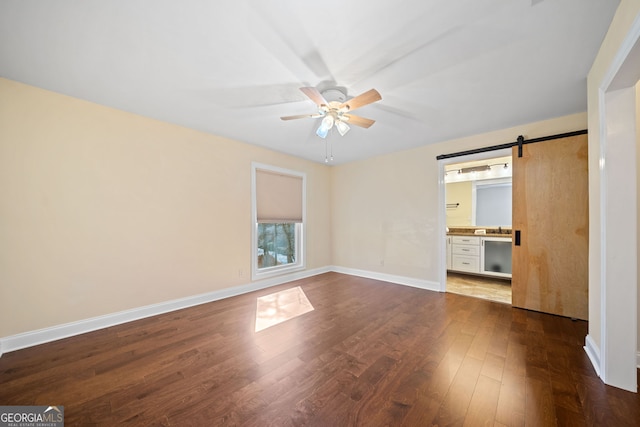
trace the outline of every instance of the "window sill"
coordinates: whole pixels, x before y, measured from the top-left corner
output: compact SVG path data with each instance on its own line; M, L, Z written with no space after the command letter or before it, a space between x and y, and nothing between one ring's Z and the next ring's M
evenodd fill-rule
M300 271L305 269L305 265L296 264L296 265L281 267L274 267L266 268L262 270L252 272L252 280L260 280L283 275L294 272Z

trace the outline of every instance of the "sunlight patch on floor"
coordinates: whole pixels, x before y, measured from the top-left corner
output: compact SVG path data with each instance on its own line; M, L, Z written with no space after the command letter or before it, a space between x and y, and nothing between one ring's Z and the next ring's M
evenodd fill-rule
M300 286L285 290L257 298L255 333L265 329L314 310L314 309Z

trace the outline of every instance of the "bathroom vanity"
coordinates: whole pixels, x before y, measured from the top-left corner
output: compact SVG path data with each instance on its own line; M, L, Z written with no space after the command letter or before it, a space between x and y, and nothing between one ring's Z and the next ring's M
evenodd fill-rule
M475 230L467 231L459 231L451 230L447 235L447 269L451 271L483 275L496 277L511 278L512 246L512 238L509 230L502 230L498 232L485 234L475 234Z

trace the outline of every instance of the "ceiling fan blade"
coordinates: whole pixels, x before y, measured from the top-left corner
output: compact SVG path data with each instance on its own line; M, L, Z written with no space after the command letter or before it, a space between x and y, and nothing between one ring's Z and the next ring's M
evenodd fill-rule
M370 89L370 90L359 95L343 103L340 108L347 107L348 111L352 111L356 109L377 101L381 100L382 98L379 92L374 89Z
M328 103L317 89L313 87L303 87L299 89L308 97L319 106L328 105Z
M287 116L281 117L281 120L291 120L305 118L314 118L321 117L321 115L317 114L304 114L306 115L301 115Z
M342 117L346 118L347 123L350 124L366 128L368 128L375 123L375 120L370 119L359 116L344 114Z

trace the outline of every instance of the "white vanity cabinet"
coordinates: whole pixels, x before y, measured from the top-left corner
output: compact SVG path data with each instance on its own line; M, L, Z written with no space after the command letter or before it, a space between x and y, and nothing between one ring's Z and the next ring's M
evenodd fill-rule
M447 270L470 273L506 278L511 278L512 246L512 237L477 236L447 235Z
M456 271L475 273L480 273L480 238L475 236L457 236L449 236L451 239L451 270Z

